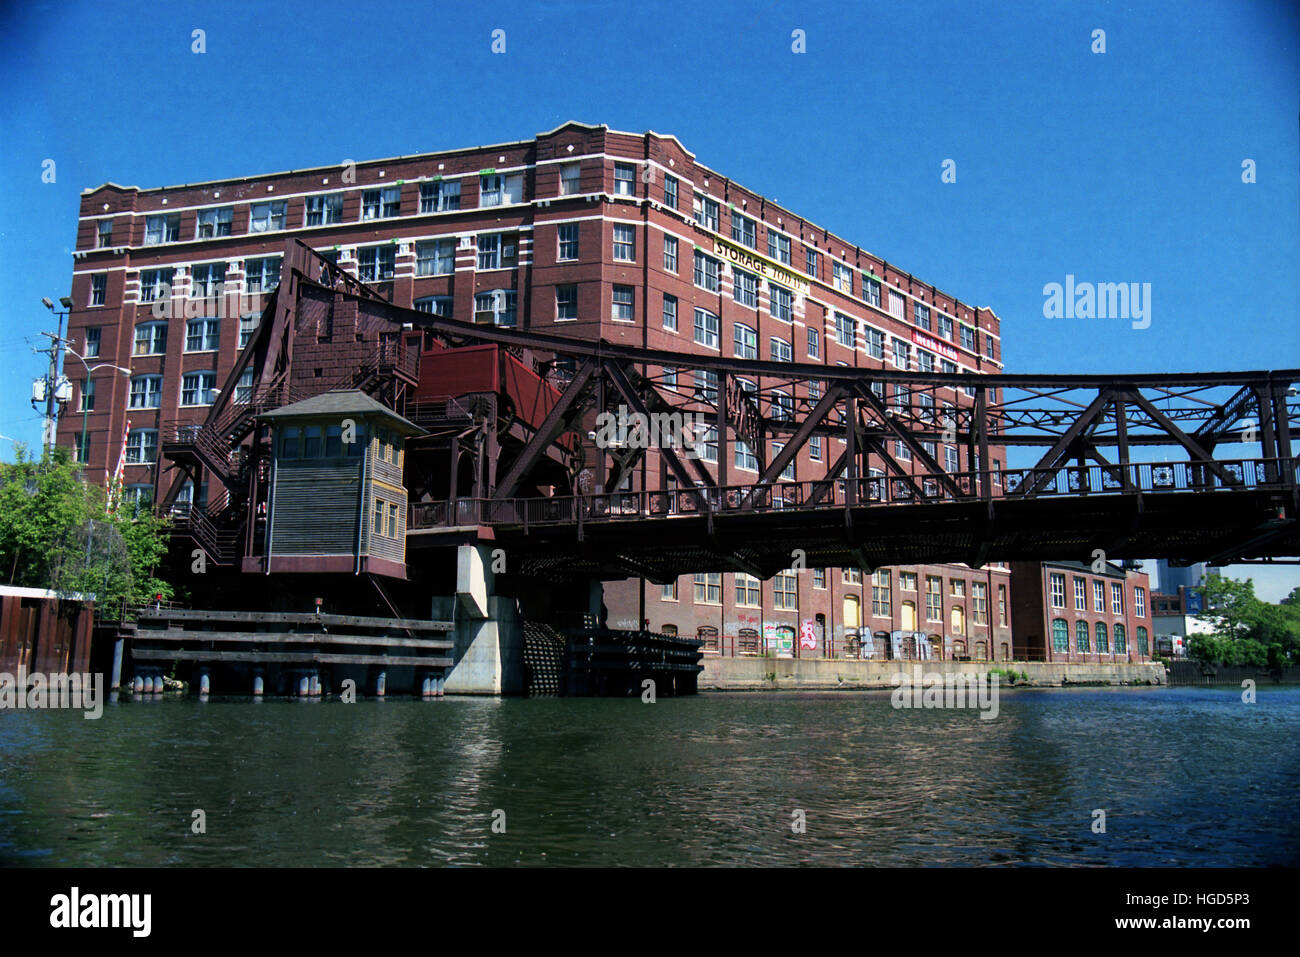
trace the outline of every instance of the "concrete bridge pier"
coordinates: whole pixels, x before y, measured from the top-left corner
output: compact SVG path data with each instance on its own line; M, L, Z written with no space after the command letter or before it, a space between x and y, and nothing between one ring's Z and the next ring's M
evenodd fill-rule
M524 693L523 646L522 626L516 599L496 594L491 549L482 545L463 545L458 548L456 596L453 600L435 598L434 618L452 613L455 623L454 638L455 645L450 654L454 662L447 672L440 690L453 694L484 694L495 695Z

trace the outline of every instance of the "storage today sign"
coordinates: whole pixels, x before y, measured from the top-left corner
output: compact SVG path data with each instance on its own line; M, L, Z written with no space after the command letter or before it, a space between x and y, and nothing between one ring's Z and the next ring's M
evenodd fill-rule
M791 289L801 295L807 295L810 290L810 283L783 265L751 251L727 242L715 237L713 250L714 254L742 268L756 273L766 279Z

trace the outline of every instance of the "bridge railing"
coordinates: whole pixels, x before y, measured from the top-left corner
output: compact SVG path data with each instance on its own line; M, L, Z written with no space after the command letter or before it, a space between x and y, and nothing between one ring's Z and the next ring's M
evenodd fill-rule
M1050 497L1132 494L1138 492L1180 492L1293 488L1298 480L1296 459L1221 460L1212 466L1202 463L1133 463L1121 466L1096 465L1055 469L1019 469L905 477L876 475L861 478L637 491L620 491L583 495L492 500L468 498L412 505L407 526L412 529L442 526L497 525L537 526L695 516L708 512L728 514L979 500L983 487L991 498L1003 500L1027 496Z

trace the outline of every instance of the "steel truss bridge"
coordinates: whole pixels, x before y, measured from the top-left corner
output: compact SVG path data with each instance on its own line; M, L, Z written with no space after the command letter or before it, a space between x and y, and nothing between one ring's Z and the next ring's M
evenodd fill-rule
M1166 558L1178 562L1262 559L1299 555L1297 464L1291 437L1300 426L1300 370L1096 376L930 373L686 354L457 321L398 306L297 241L288 242L279 289L197 438L235 458L245 435L222 426L239 415L233 387L244 368L255 369L254 407L287 378L295 328L318 325L322 300L351 304L376 320L451 348L496 343L554 385L559 397L538 421L470 412L451 395L416 410L451 464L421 462L418 439L408 452L408 562L419 561L420 549L487 539L513 556L512 571L544 576L643 577L662 582L693 571L742 571L765 578L799 560L812 567L1076 559ZM687 414L704 417L716 429L707 439L707 462L679 447L601 448L589 439L598 413ZM789 482L787 468L816 439L824 465L817 474ZM406 392L370 375L362 386L406 413ZM465 457L474 463L472 488L439 480ZM757 466L737 485L734 443L743 442ZM943 447L957 447L959 461L938 461Z

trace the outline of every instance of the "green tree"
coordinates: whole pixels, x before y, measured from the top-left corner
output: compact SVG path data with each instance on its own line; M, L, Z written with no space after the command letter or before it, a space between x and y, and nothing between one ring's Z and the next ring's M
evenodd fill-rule
M1296 589L1278 605L1269 604L1255 596L1252 579L1239 581L1222 577L1212 577L1203 588L1205 617L1214 626L1212 635L1192 636L1188 643L1188 655L1203 662L1264 667L1279 667L1300 659L1300 589Z
M14 463L0 463L0 579L18 585L94 595L101 607L145 603L158 593L169 599L174 590L156 575L167 552L166 523L147 510L124 506L110 512L104 488L84 482L80 465L72 461L69 450L57 447L36 460L20 445Z

